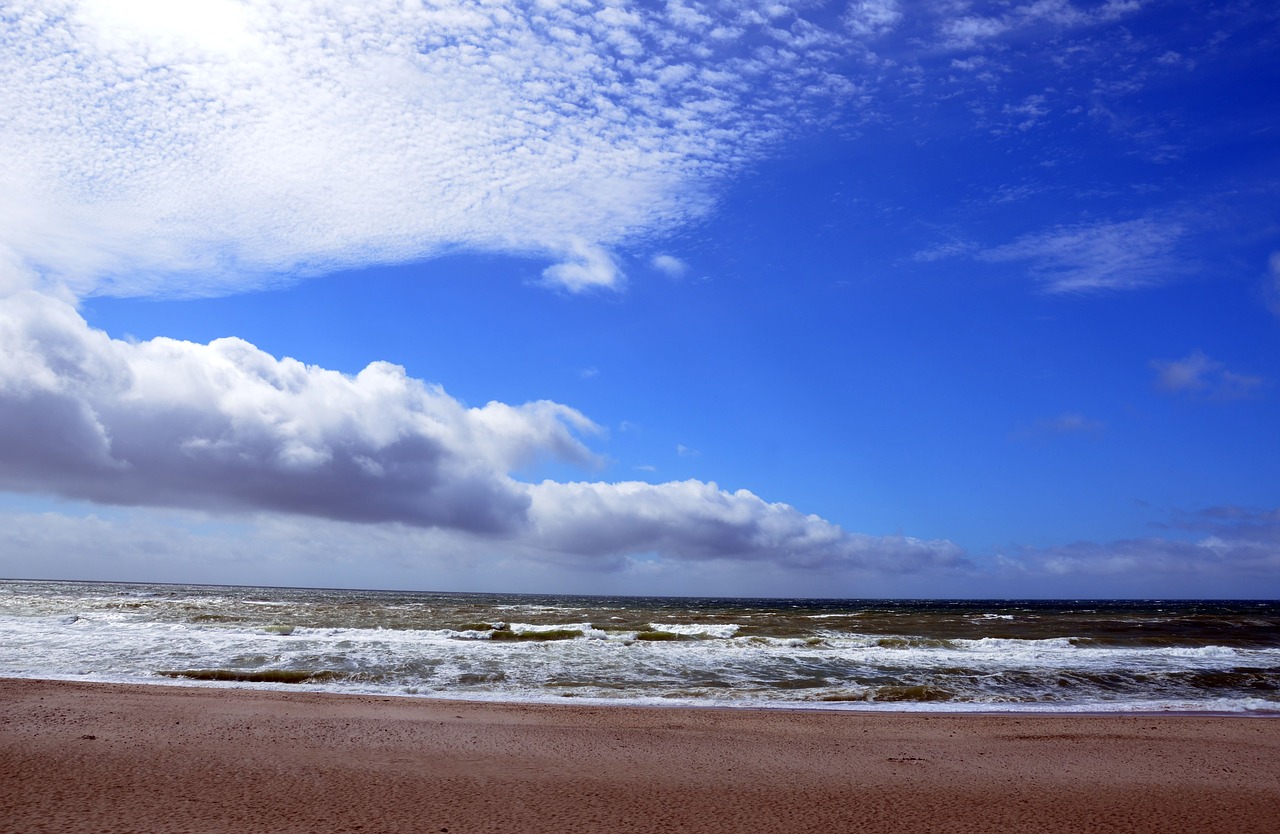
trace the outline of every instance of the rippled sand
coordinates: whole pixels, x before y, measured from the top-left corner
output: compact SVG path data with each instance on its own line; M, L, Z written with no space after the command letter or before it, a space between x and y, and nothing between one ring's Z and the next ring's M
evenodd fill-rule
M0 830L8 832L288 832L319 831L526 832L1078 832L1273 832L1280 821L1280 719L1195 716L1073 716L890 714L519 705L163 686L134 686L0 679Z

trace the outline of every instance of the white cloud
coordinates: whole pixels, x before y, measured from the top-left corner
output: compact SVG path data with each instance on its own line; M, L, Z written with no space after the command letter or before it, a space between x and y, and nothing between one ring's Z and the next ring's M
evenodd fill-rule
M664 254L655 255L651 260L651 266L671 279L677 279L683 277L687 272L689 268L687 264L680 259L670 255Z
M1019 104L1005 104L1002 112L1007 116L1013 117L1013 123L1017 130L1024 132L1032 128L1050 112L1046 105L1046 96L1037 94L1028 96Z
M872 37L884 34L898 25L902 17L899 3L895 0L857 0L851 4L845 14L844 23L849 30L859 36Z
M1039 0L989 13L979 4L924 5L907 14L898 0L859 0L835 5L799 0L641 3L619 0L511 5L442 0L422 5L391 0L256 0L177 4L148 0L53 0L10 7L0 34L0 151L0 262L36 272L83 293L189 295L228 293L340 267L419 259L461 248L548 257L545 281L573 292L621 287L624 277L612 252L679 227L712 211L722 178L764 155L777 141L859 107L876 120L879 89L923 83L921 65L894 41L867 72L866 51L909 22L915 48L980 47L1038 29L1089 30L1136 11L1137 1L1081 5L1062 0ZM1006 113L1025 130L1045 120L1049 99L1024 93ZM677 264L664 261L654 267L671 275Z
M980 48L1006 33L1047 28L1058 31L1100 25L1112 22L1139 10L1143 4L1140 0L1112 0L1086 9L1067 0L1036 0L1029 3L1011 4L1007 12L1000 15L965 14L951 19L941 26L945 47L952 49L967 49ZM957 4L959 12L969 11L969 3Z
M698 480L675 483L521 483L509 474L544 458L592 467L599 459L580 439L600 429L575 409L548 401L466 407L438 387L407 377L402 368L379 361L353 376L270 356L241 339L220 339L205 345L162 338L134 343L116 340L89 326L70 303L28 289L0 300L0 490L54 495L106 505L184 508L239 518L306 516L330 522L357 522L391 535L387 559L406 551L405 540L385 531L389 525L464 537L428 540L458 553L482 539L488 547L555 564L574 559L607 570L621 570L628 556L652 551L677 563L702 560L757 561L840 570L910 571L931 565L956 565L963 557L955 544L845 533L837 526L784 504L768 504L747 491L728 492ZM116 528L119 546L131 554L137 542Z
M579 239L568 244L566 260L545 269L542 275L548 284L561 287L572 292L580 292L597 288L614 288L620 285L623 277L613 257L601 247L590 245Z
M990 262L1030 261L1032 275L1042 281L1050 292L1077 292L1133 289L1165 282L1184 271L1186 265L1179 262L1175 248L1183 234L1183 227L1175 222L1145 218L1136 220L1059 227L981 252L977 257Z
M947 541L925 541L900 536L878 537L849 533L815 515L806 515L786 503L767 503L747 490L728 492L711 483L692 480L654 485L642 482L602 483L559 483L547 481L530 487L532 531L531 543L560 552L600 555L623 555L655 551L680 559L767 561L774 564L815 570L905 572L964 564L963 554L957 546Z
M421 6L392 0L171 3L53 0L8 6L0 36L0 150L0 258L35 268L83 293L195 295L238 291L294 273L426 257L458 246L556 257L544 277L571 290L618 286L621 276L608 249L704 215L712 206L711 184L762 151L842 92L833 68L847 33L817 27L806 2L499 4L444 0ZM895 20L888 10L865 10L881 29Z
M915 261L930 263L965 255L972 253L978 246L970 241L953 239L932 246L917 252L912 256Z
M89 327L69 304L29 291L0 301L0 489L51 493L103 503L283 511L358 521L389 521L490 532L509 532L521 526L530 500L507 473L546 457L588 465L596 459L578 437L597 430L593 423L570 407L548 402L466 408L440 388L407 377L402 368L379 361L352 377L268 355L240 339L220 339L205 345L160 338L135 344L112 339Z
M953 19L942 28L947 38L946 45L953 49L963 49L972 48L987 40L992 39L1006 32L1012 26L1008 21L997 18L986 18L974 16Z
M1158 374L1157 385L1164 390L1173 392L1189 390L1201 390L1206 387L1205 376L1221 367L1219 363L1212 361L1201 351L1194 351L1182 360L1170 361L1153 360L1152 364Z
M1157 372L1157 386L1166 392L1208 396L1217 399L1234 399L1246 396L1265 382L1262 378L1238 373L1227 369L1223 363L1211 359L1202 351L1196 350L1179 360L1152 360L1151 365Z

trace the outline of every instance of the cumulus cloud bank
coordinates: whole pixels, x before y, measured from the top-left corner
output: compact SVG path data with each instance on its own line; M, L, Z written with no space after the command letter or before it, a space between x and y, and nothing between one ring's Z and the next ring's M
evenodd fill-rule
M0 302L0 490L54 494L106 504L182 507L218 511L274 511L352 522L386 522L505 540L532 550L590 558L657 552L678 560L769 560L798 567L897 570L958 563L963 555L951 543L856 535L785 504L765 502L746 490L731 493L699 481L663 484L520 482L511 473L541 460L556 459L589 468L597 458L582 440L598 427L574 408L547 401L467 407L438 387L408 377L401 367L378 361L353 376L270 356L239 338L220 339L205 345L163 338L133 344L91 328L69 302L33 291L21 291Z
M692 480L654 485L642 482L604 483L559 483L547 481L530 488L535 543L561 552L576 553L626 554L652 551L692 560L727 558L769 562L801 568L882 570L894 573L961 564L964 560L961 550L951 542L851 534L817 516L804 514L785 503L768 503L746 490L729 493L713 484Z
M162 338L135 344L113 339L89 327L69 304L28 290L3 301L0 312L0 483L10 490L42 490L106 503L272 509L362 521L390 521L490 532L508 531L519 525L530 499L505 473L546 455L586 464L593 457L576 435L596 428L573 408L549 402L467 408L439 388L407 377L400 366L374 362L354 377L270 356L242 340L229 338L202 345Z

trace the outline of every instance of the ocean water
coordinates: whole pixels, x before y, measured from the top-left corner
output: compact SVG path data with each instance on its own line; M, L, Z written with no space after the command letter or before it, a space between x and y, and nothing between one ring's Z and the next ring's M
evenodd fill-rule
M979 601L647 598L434 593L0 580L0 676L262 688L509 701L566 701L669 705L957 711L1176 711L1280 714L1280 601Z

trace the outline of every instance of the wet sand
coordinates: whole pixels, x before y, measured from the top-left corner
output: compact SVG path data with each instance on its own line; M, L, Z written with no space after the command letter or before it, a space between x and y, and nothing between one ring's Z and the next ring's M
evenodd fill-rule
M903 714L499 704L164 686L136 686L0 679L0 832L621 832L1229 832L1280 831L1280 719L1241 717Z

